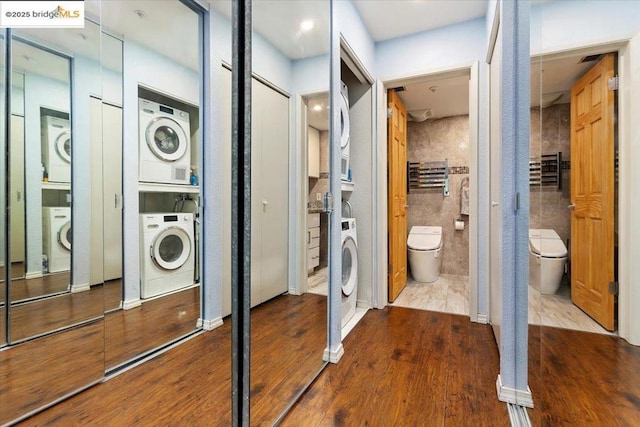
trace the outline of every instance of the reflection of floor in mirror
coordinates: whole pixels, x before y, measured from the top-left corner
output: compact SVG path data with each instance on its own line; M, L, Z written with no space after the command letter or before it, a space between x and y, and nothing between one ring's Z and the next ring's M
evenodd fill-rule
M170 349L145 363L123 372L26 420L26 425L185 425L231 426L231 322L228 316L219 328L199 334L183 344ZM324 364L322 357L327 342L326 321L326 299L311 294L301 296L281 295L251 310L251 425L273 425L275 420L303 387L311 381ZM136 404L123 405L123 401L133 398ZM153 301L142 306L149 306Z
M590 332L605 334L611 334L571 302L571 294L569 282L565 281L560 287L557 293L553 295L544 295L530 286L528 286L529 305L529 324L541 325Z
M12 262L11 275L12 278L19 277L23 277L25 273L25 269L24 264L23 262ZM5 269L3 264L1 267L0 265L0 279L1 277L3 282L4 281Z
M308 276L308 292L324 296L328 295L328 267L324 267L317 270L311 275Z
M68 288L70 280L70 271L48 274L41 277L28 279L16 279L11 281L11 301L19 301L37 298L44 296L66 292Z
M118 278L119 279L115 279L107 281L103 284L104 290L104 300L105 304L104 308L105 312L107 312L121 308L122 296L122 279Z
M469 281L468 276L445 274L441 274L435 282L429 283L421 283L417 282L408 276L407 284L405 288L391 305L426 310L465 315L469 316L468 295L468 289Z

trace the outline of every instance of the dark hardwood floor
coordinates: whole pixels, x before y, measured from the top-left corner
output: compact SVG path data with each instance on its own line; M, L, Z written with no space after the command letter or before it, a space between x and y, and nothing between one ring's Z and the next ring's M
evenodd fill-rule
M203 333L155 358L94 387L24 421L19 425L30 426L110 425L115 426L181 425L190 426L231 426L231 362L230 319L226 318L222 327ZM310 294L299 296L282 295L252 310L252 336L256 337L252 346L252 425L271 425L273 421L286 407L301 387L309 381L322 365L322 354L326 344L326 297Z
M282 426L354 426L358 425L381 426L443 426L480 425L505 426L510 424L506 406L497 400L495 382L499 368L497 348L489 326L470 323L468 317L388 306L386 310L370 310L344 341L345 355L338 364L328 366L302 397L283 421Z
M635 347L615 336L530 325L529 330L529 384L533 394L535 408L529 411L533 426L640 426L640 347Z
M12 279L10 283L10 297L12 302L16 302L61 293L67 291L70 283L70 272L65 272L48 274L41 277L29 279L22 278L16 279Z

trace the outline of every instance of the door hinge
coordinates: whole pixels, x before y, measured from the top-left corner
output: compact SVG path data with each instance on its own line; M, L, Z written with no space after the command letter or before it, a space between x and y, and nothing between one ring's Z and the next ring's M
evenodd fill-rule
M387 118L391 118L393 114L393 110L392 108L388 108L387 111Z
M616 76L611 77L608 81L608 86L609 90L613 90L614 91L619 89L619 76L616 75Z
M613 295L618 295L619 293L619 284L617 281L613 281L609 283L609 293Z

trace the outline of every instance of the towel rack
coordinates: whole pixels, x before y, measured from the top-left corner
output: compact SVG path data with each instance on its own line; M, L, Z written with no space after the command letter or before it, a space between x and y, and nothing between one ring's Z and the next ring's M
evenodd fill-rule
M529 161L529 165L530 185L552 186L556 186L559 191L562 186L562 152L558 152L553 154L544 154L539 157L532 157Z
M449 175L448 160L446 159L442 161L414 162L408 162L408 189L414 189L437 188L445 186Z

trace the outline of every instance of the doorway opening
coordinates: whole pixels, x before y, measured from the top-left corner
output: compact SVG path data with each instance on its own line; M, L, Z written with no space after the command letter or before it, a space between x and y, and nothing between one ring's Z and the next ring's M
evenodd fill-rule
M469 192L471 152L476 146L472 130L477 124L470 121L470 69L464 69L436 75L415 77L388 85L388 105L391 111L387 127L388 217L389 305L458 314L469 316L469 260L471 255L469 241L470 197L476 197Z
M608 287L611 282L617 283L618 188L617 175L617 94L607 81L617 73L617 54L605 51L586 54L582 51L533 58L531 66L531 110L529 280L529 323L554 327L606 334L614 332L617 312L617 298ZM597 208L584 203L596 200Z

